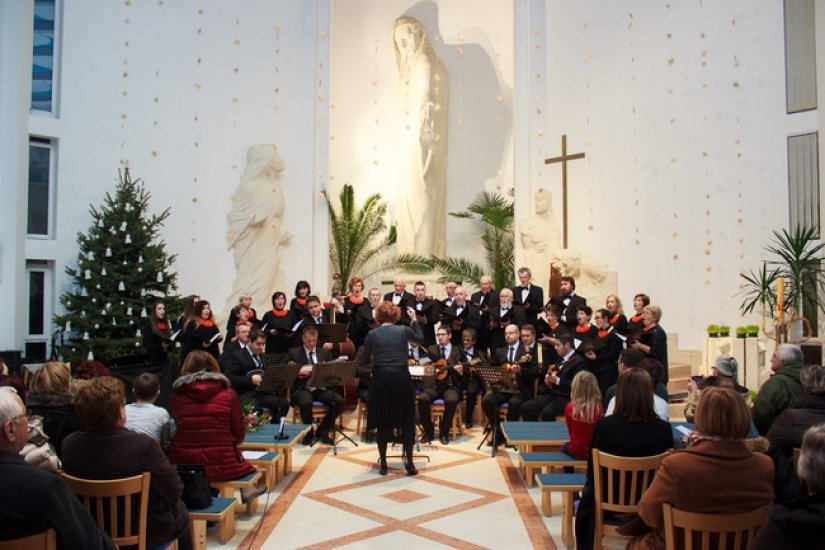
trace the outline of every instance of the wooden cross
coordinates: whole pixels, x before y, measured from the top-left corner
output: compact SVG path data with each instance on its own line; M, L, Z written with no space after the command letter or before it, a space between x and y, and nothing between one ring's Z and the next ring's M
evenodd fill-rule
M561 162L562 170L562 201L563 223L563 248L567 250L568 244L568 220L567 197L567 161L585 158L584 152L567 155L567 134L561 136L561 156L545 159L545 164L549 164Z

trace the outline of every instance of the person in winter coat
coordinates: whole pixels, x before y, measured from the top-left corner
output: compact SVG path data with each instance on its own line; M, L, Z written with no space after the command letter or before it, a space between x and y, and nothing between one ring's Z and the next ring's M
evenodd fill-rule
M26 401L27 408L31 414L42 417L42 424L43 430L54 448L59 458L62 456L62 445L65 438L77 431L85 431L85 426L74 406L74 397L71 392L71 377L68 365L53 360L42 365L32 376Z
M802 396L803 390L799 379L799 375L803 367L803 357L801 348L797 345L789 344L780 344L775 350L771 358L771 370L775 373L762 385L754 402L753 411L753 420L760 434L767 434L772 424L782 412Z
M239 397L231 387L229 380L220 372L217 363L210 353L202 350L193 350L187 356L181 370L181 376L173 383L172 413L176 426L169 457L172 464L202 464L206 466L208 479L212 481L226 481L242 477L255 471L255 467L245 460L237 446L245 439L245 427ZM264 486L241 489L241 495L244 502L259 495L265 490Z
M813 425L825 422L825 366L811 365L802 370L800 374L800 380L803 390L803 396L790 407L784 410L772 425L767 434L770 443L780 448L787 457L791 457L794 448L801 446L803 436L807 429Z
M807 487L809 495L770 507L768 522L761 528L751 546L751 550L773 550L777 548L822 548L823 526L825 522L825 424L819 424L808 429L803 438L798 466L798 477Z

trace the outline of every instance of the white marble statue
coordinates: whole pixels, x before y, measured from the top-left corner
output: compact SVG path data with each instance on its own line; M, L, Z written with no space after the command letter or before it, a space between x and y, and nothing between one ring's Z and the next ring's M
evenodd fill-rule
M544 188L540 188L534 195L534 215L524 219L519 224L519 231L525 264L530 267L534 282L545 289L549 288L551 252L556 253L561 250L561 236L558 224L551 205L551 193Z
M397 253L444 256L446 232L446 179L449 84L445 66L428 41L424 26L415 18L404 16L395 20L392 43L398 71L403 124L400 136L402 143L402 164L398 174L401 191L396 211L397 235Z
M232 207L227 216L228 227L227 236L228 250L232 251L236 269L236 274L231 292L226 301L225 313L237 304L240 297L246 295L253 296L252 305L259 311L269 309L273 291L286 289L281 262L283 250L290 242L292 235L281 230L285 207L285 199L278 181L285 165L275 145L256 145L249 148L247 155L247 164L232 199Z
M586 298L595 309L602 306L608 294L619 292L617 274L609 269L607 264L576 248L561 248L561 235L552 204L552 194L541 187L534 196L535 214L522 220L518 226L525 266L529 266L533 274L533 278L539 285L549 289L552 296L553 289L550 280L553 268L558 270L558 276L572 276L576 282L576 293Z

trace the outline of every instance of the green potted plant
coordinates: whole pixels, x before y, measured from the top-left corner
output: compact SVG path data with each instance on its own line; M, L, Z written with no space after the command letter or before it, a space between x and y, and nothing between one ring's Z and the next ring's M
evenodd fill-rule
M744 281L740 291L744 298L739 310L744 314L751 313L759 304L763 319L775 319L775 331L771 334L766 331L766 335L779 341L790 341L800 342L806 339L805 330L811 324L804 317L803 307L825 312L825 302L821 299L825 286L825 270L822 253L825 242L820 242L819 228L811 226L798 226L792 230L774 230L772 243L763 248L772 256L764 262L759 272L739 273ZM781 305L777 306L777 280L784 279L784 293Z
M747 325L746 330L747 328L747 336L750 337L758 337L760 329L758 325L753 324L751 325Z
M709 324L706 329L707 331L708 337L718 337L719 335L719 326L715 324Z
M719 335L723 337L728 337L730 334L730 326L726 325L720 325L719 328Z
M737 338L746 338L747 336L747 327L745 326L739 326L735 328L735 333Z

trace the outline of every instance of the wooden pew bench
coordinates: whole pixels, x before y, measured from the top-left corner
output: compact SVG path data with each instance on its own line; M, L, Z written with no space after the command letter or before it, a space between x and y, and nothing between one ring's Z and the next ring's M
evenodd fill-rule
M564 510L562 521L562 539L566 546L570 547L574 545L573 527L574 505L574 496L582 489L586 479L586 474L572 474L564 473L552 474L540 473L535 475L537 485L541 488L542 498L542 513L547 516L552 515L552 507L551 500L552 492L563 492Z
M519 468L527 486L532 488L533 482L533 470L540 467L544 473L552 473L551 469L565 467L586 467L587 463L586 460L576 459L562 452L528 452L524 453L519 453Z
M236 497L228 498L214 497L211 506L201 509L188 509L191 535L194 550L204 550L206 546L206 522L217 522L219 527L218 537L220 544L225 544L235 535L235 508L238 503Z
M255 487L262 476L261 472L257 470L238 479L223 481L210 481L211 487L219 491L219 497L228 498L234 498L235 490L250 487ZM252 515L257 509L257 498L252 498L245 505L247 515Z

